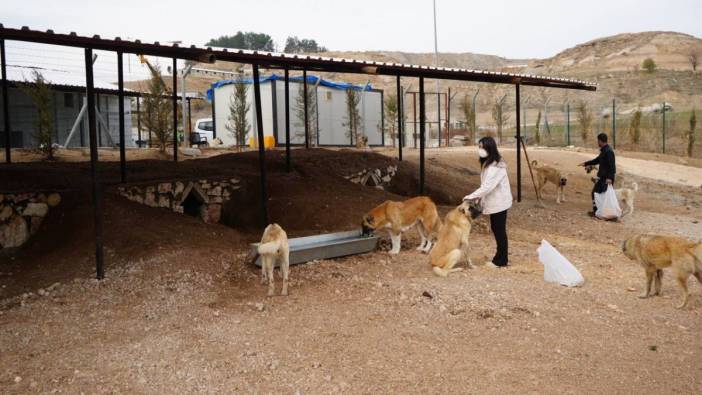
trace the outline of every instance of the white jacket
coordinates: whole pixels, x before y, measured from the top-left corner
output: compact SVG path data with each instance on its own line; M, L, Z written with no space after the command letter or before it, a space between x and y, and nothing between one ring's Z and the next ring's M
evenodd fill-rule
M480 199L483 212L483 214L487 215L501 212L508 209L512 206L513 199L507 173L507 165L503 160L498 163L492 163L481 171L481 187L463 199L466 200Z

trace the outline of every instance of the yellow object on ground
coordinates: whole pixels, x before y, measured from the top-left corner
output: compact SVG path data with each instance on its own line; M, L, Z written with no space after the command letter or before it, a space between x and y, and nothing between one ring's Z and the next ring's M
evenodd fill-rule
M273 136L264 136L264 148L268 149L269 148L274 148L276 144L275 137ZM250 148L254 149L258 147L254 138L253 137L249 139L249 142Z

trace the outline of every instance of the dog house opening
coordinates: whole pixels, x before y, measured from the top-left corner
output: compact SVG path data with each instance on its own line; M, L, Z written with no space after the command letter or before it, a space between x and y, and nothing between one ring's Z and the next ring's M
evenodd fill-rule
M202 208L205 203L204 199L201 195L195 188L191 188L190 190L181 204L184 214L189 215L195 217L200 217Z

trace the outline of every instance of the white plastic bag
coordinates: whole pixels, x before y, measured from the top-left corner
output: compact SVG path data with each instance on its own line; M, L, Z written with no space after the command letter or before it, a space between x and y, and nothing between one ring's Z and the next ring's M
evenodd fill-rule
M546 240L542 240L541 244L537 251L539 255L539 259L544 266L544 280L547 282L553 282L572 287L580 286L584 283L584 279L578 270L550 244Z
M608 185L607 190L603 193L595 193L594 196L597 209L595 214L598 218L603 219L611 220L620 218L622 214L622 210L618 202L615 191L612 185Z

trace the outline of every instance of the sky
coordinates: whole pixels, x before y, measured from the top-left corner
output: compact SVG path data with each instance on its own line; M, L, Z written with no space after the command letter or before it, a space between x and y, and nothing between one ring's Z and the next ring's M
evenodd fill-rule
M140 39L159 42L178 41L202 45L210 38L243 30L269 33L282 49L287 36L311 38L332 50L389 50L415 52L432 52L434 48L432 0L353 0L349 1L295 0L282 1L264 0L212 0L206 1L162 0L3 0L1 23L8 27L29 26L34 29L52 29L57 32L75 31L81 34ZM702 0L595 0L579 1L533 0L527 1L509 0L437 0L438 44L439 52L470 52L497 55L510 58L541 58L553 56L562 50L592 39L619 33L657 30L678 31L702 37Z

